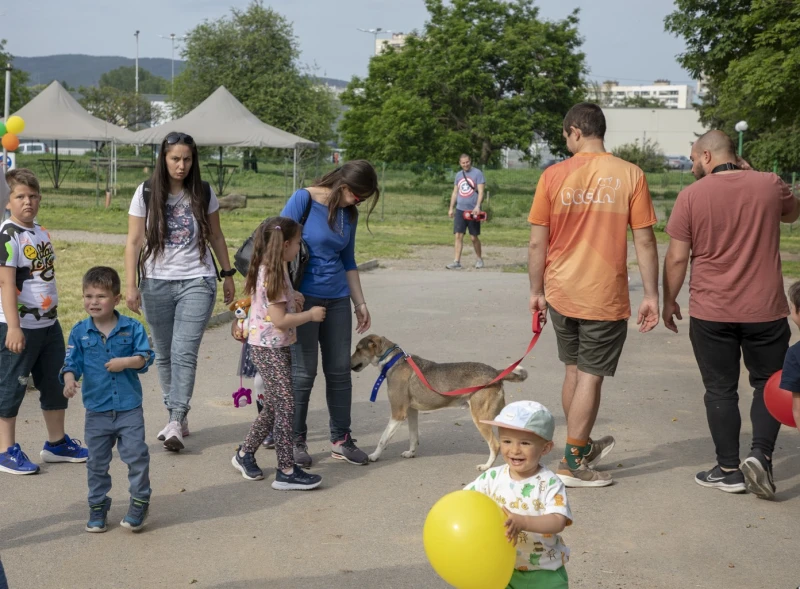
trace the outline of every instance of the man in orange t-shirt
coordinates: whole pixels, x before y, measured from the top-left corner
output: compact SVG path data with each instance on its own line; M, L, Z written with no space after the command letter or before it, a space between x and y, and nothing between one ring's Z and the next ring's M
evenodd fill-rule
M590 434L598 414L603 378L614 375L627 333L627 322L631 313L628 289L627 254L627 229L631 227L644 289L644 299L639 308L637 320L640 333L652 330L658 324L658 258L656 242L652 227L657 222L644 173L641 169L606 152L604 147L605 117L600 107L589 102L573 106L564 118L563 133L572 158L548 168L540 178L528 220L531 225L531 238L529 248L530 310L544 319L548 306L557 338L559 358L565 365L562 402L567 424L567 444L557 474L567 487L598 487L612 484L610 474L592 469L615 445L611 435L592 441Z

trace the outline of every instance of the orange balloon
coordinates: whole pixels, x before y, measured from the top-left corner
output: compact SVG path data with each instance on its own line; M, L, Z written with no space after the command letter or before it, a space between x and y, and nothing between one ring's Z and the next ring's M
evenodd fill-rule
M8 151L15 151L19 146L20 142L18 137L14 134L10 133L6 133L2 138L2 146Z

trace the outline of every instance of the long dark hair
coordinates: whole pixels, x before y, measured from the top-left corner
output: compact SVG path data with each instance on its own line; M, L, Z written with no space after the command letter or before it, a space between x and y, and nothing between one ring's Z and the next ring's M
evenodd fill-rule
M369 200L369 207L367 211L367 229L370 214L376 206L380 196L377 174L373 166L367 160L351 160L320 178L314 181L312 187L322 187L331 189L328 201L328 224L331 229L335 230L336 217L343 194L344 188L348 187L352 192L363 200ZM350 221L354 222L358 216L356 206L347 206Z
M253 242L253 252L248 270L244 289L246 294L252 296L256 292L259 268L262 265L266 266L267 299L271 301L277 300L283 295L285 282L284 274L286 263L283 258L284 252L284 243L293 239L301 232L302 226L292 219L284 217L272 217L263 221L256 230Z
M199 227L198 246L201 264L205 259L207 248L207 243L211 233L203 191L197 147L190 136L180 133L170 133L162 142L150 184L151 192L148 206L142 262L151 257L158 258L164 251L167 230L166 217L167 200L170 192L170 178L166 161L167 155L174 145L187 145L191 151L192 162L188 173L182 182L185 194L190 200L192 213ZM142 276L145 268L141 267ZM177 141L167 141L177 138Z

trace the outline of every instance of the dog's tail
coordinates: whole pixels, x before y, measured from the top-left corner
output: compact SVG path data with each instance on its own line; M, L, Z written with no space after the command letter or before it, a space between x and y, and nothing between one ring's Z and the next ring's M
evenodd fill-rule
M527 370L520 366L518 366L510 373L503 379L503 381L516 382L521 382L525 380L528 376Z

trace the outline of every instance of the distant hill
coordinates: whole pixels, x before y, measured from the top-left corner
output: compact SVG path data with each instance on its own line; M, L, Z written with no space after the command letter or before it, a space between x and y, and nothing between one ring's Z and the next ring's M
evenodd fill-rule
M54 80L63 81L75 88L82 86L97 86L102 74L122 66L135 66L135 59L117 56L94 56L78 54L63 54L38 57L14 57L13 66L29 73L29 85L48 84ZM139 67L170 81L171 75L171 60L164 58L139 58ZM348 85L347 81L320 77L321 81L341 91ZM183 70L185 63L179 60L175 60L175 74L177 75Z
M54 80L64 81L72 87L76 88L80 86L97 86L102 74L122 66L135 66L135 59L118 56L95 56L76 54L64 54L51 56L33 57L14 57L13 66L29 73L29 85L48 84ZM171 60L164 58L139 58L139 67L147 70L156 75L169 80L171 76ZM180 73L184 66L184 61L175 60L175 74Z

